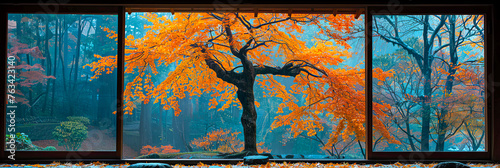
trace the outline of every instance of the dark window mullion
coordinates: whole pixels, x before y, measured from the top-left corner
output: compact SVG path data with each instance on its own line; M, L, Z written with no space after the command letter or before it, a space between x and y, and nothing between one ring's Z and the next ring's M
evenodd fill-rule
M4 136L6 133L6 103L5 105L6 99L6 93L7 65L7 42L8 24L6 24L8 21L8 15L5 9L7 7L3 6L2 5L1 10L0 23L3 23L1 27L0 28L0 51L2 51L2 56L0 56L1 60L0 62L0 66L2 70L2 78L0 81L1 90L0 94L1 94L0 99L1 105L2 115L0 118L0 125L2 125L0 132L1 138L0 143L2 144L0 147L0 160L3 160L5 156L4 157L5 145L5 140Z
M373 155L373 142L372 138L373 134L372 129L373 127L372 116L373 118L372 101L373 96L372 91L372 52L373 54L372 45L372 18L371 7L367 7L365 17L365 42L366 46L365 51L365 98L366 102L365 105L366 109L365 116L365 123L366 137L365 141L366 145L365 149L366 155L365 159L370 160Z
M123 147L122 149L123 143L123 102L124 70L125 35L125 8L121 7L118 14L118 39L117 68L118 73L117 80L118 78L117 85L117 117L116 146L117 158L122 160L123 151Z

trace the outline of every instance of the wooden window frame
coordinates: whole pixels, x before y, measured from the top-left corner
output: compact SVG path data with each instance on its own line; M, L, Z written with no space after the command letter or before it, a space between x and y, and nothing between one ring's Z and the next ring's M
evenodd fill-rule
M376 163L409 162L429 162L443 160L458 160L483 162L500 161L500 133L495 133L500 131L500 124L492 121L500 121L499 105L495 106L494 102L500 102L500 95L494 93L500 89L500 74L500 66L491 66L495 63L500 63L499 56L494 57L494 37L499 40L498 33L494 35L494 20L493 5L409 5L397 4L393 5L381 4L356 4L352 5L346 4L241 4L229 5L231 8L223 8L228 5L208 4L149 4L145 5L133 4L73 4L51 4L1 5L0 23L8 23L8 13L29 13L66 14L113 14L118 16L118 53L117 68L118 72L117 83L117 120L116 151L84 151L80 152L62 151L43 152L39 151L16 151L16 162L8 159L8 151L5 151L5 145L0 145L0 155L1 161L10 163L31 162L37 163L50 162L54 160L61 160L69 162L98 160L113 163L155 161L170 163L195 164L200 162L209 163L237 163L242 159L171 159L167 160L153 159L123 159L123 88L125 36L125 16L127 12L138 11L159 11L164 8L166 13L175 8L185 8L195 12L194 8L200 8L199 13L203 7L206 11L215 10L238 10L251 9L246 12L251 12L261 8L308 8L312 9L317 8L354 8L361 9L365 19L365 44L366 106L366 140L372 140L372 73L372 57L373 51L372 38L372 16L382 14L396 15L455 14L480 14L485 16L485 86L486 94L485 123L486 127L485 152L373 152L372 147L372 141L365 141L366 158L358 160L344 160L322 159L317 160L291 159L272 159L271 161L280 162L284 161L291 162L353 162ZM0 27L0 50L5 57L7 53L7 24ZM2 56L0 62L3 76L0 81L1 95L6 95L6 58ZM6 125L5 103L0 103L1 110L3 114L0 118L0 125ZM3 127L0 131L0 135L5 135L6 131ZM1 96L0 101L6 102L6 96ZM0 143L5 144L5 139L1 138ZM296 11L292 13L301 13L300 9ZM266 11L257 10L262 13Z

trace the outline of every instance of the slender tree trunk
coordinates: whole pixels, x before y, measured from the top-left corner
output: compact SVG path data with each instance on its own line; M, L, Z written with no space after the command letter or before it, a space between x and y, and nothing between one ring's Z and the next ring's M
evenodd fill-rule
M430 113L431 109L430 106L431 92L432 94L431 87L431 78L430 80L431 75L430 72L425 71L424 76L424 96L422 102L423 106L422 117L422 121L421 142L421 151L427 151L429 150L429 146L430 126Z
M16 19L15 17L16 25L16 37L18 40L22 40L20 38L22 35L21 26L22 28L21 21L22 15L17 15Z
M473 147L473 151L477 151L479 148L480 146L481 148L482 140L483 140L485 135L485 131L483 130L480 138L478 139L480 140L475 141L475 139L471 139L476 142L474 146Z
M54 50L54 58L53 76L57 78L56 76L57 70L57 62L58 54L61 55L62 46L61 45L61 41L62 37L60 33L60 28L61 30L59 18L58 20L58 17L56 20L56 30ZM50 116L55 116L54 113L54 109L55 109L54 105L55 97L56 80L54 78L52 81L52 90L51 107L51 111ZM58 49L59 47L59 51Z
M162 105L160 103L159 108L159 125L160 139L160 143L164 143L165 138L164 135L163 130L164 132L164 126L163 121L164 117L163 119L163 114L165 110L164 110Z
M452 93L454 77L456 73L455 67L457 66L458 58L456 50L457 49L455 37L455 16L449 16L450 27L449 34L449 39L450 43L448 49L449 47L450 59L450 65L448 68L449 73L445 85L445 93L443 97L444 105L439 116L438 125L438 133L437 131L438 137L436 147L436 151L444 151L444 147L446 139L446 133L448 129L448 124L446 120L449 110L449 105L447 99L449 99L451 93Z
M46 52L44 56L45 56L47 64L47 76L50 76L51 74L51 59L49 47L49 40L50 40L48 35L50 30L49 27L49 22L48 18L46 18L45 23L46 24L45 29L45 50ZM45 96L43 105L42 110L44 113L46 110L49 94L50 85L50 81L54 79L50 79L49 78L49 82L47 82L46 89L45 89L47 93Z
M36 38L36 40L34 37L35 42L35 46L39 48L39 49L42 53L43 57L45 53L45 51L39 46L41 46L41 42L39 41L41 41L40 30L39 28L40 20L38 17L37 19L33 19L35 20L34 25L35 31L34 31ZM42 67L44 67L45 66L42 60Z
M193 104L191 101L191 96L187 95L184 98L179 100L179 105L182 112L177 116L174 115L172 119L173 135L173 145L178 148L179 148L184 145L184 149L181 150L183 151L188 151L192 150L186 141L186 137L189 137L190 131L189 127L189 123L192 119Z
M75 71L73 77L73 91L75 90L77 83L78 76L79 64L81 48L81 38L84 25L83 23L82 25L81 15L80 18L78 22L78 30L77 39L76 52L74 60L74 69Z
M423 57L423 67L420 69L424 77L424 94L422 102L423 110L421 114L422 121L421 142L421 151L429 151L429 147L430 125L430 112L431 110L430 105L430 101L432 96L431 79L431 63L429 59L430 46L429 44L428 35L429 15L424 16L423 40L424 44Z
M77 30L78 28L77 37L76 52L74 55L73 64L70 74L74 69L73 77L72 75L73 80L72 87L68 93L67 91L67 97L68 101L72 104L74 104L76 98L70 98L70 94L72 94L76 93L75 88L76 90L78 75L79 63L81 46L81 42L82 28L83 28L82 24L82 20L81 15L78 20L78 23ZM70 108L70 113L73 117L75 114L75 106L71 105ZM71 75L69 80L71 81Z
M269 128L268 121L270 120L269 117L270 119L270 114L271 112L269 107L267 107L263 118L262 121L261 127L258 135L261 137L265 140L267 133L269 133L269 132L270 126Z
M68 37L66 27L63 26L66 26L66 21L67 23L66 17L64 18L64 22L61 26L61 30L63 30L60 35L60 46L59 59L61 63L61 70L63 79L62 84L63 82L63 86L64 94L67 90L66 74L65 71L67 67L66 64L66 60L63 58L68 55L69 46L68 41ZM65 102L64 104L66 104Z
M141 111L139 128L140 132L140 140L141 146L152 145L152 139L151 120L151 103L145 104L143 101L141 104Z
M64 51L63 54L60 54L59 57L61 64L61 68L63 80L62 79L63 86L63 90L62 94L63 100L62 99L63 109L65 111L70 111L68 110L69 100L68 94L69 86L68 87L69 83L68 84L69 78L67 81L67 76L65 72L67 69L67 60L63 59L69 55L69 44L68 33L67 28L68 28L66 16L65 17L64 22L63 27L64 25L63 31L61 35L65 37L64 38L61 46L63 47L60 49Z
M31 106L33 102L33 95L32 88L28 89L28 101ZM30 56L30 54L25 54L26 58L26 63L29 65L31 65ZM34 112L33 107L28 108L29 110L29 112L30 116L34 116L35 115ZM32 70L28 70L26 71L30 71Z
M411 132L411 130L409 122L409 117L408 115L405 119L405 123L407 135L411 149L413 150L411 151L416 151L416 150L413 138ZM409 108L407 111L409 115Z

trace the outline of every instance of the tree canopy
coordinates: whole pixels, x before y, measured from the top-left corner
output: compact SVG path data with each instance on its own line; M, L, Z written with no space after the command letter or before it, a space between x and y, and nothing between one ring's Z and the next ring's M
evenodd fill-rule
M341 137L354 136L361 141L365 141L365 114L364 68L357 67L339 66L345 59L351 57L352 53L348 51L351 47L347 41L353 38L355 19L353 15L330 15L296 14L289 16L285 14L260 14L255 18L253 14L235 13L176 13L173 18L161 17L153 13L148 13L145 17L151 24L144 27L149 30L143 37L137 38L132 35L126 36L125 74L135 74L134 80L126 84L124 92L125 114L131 114L136 106L133 100L141 100L147 103L161 103L165 110L173 109L176 115L181 113L178 100L183 98L188 94L192 96L199 96L203 94L211 94L210 107L224 110L235 104L242 108L241 99L237 94L247 84L246 80L254 80L261 87L266 89L265 96L276 97L283 99L277 112L282 114L275 118L271 128L289 126L294 138L304 131L309 136L313 136L327 126L334 128L329 140L325 148L331 147ZM391 142L398 143L389 133L379 118L387 115L383 111L392 108L386 103L374 103L374 129ZM116 56L95 56L101 60L88 64L96 74L94 78L103 73L109 73L114 70L116 63ZM319 29L318 36L313 39L313 46L308 46L300 37L304 26L315 26ZM164 73L158 70L157 66L172 66L176 69L170 72L166 79L156 83L152 81L152 76ZM385 71L374 69L373 77L382 81L393 75L392 71ZM289 89L275 79L276 75L286 77L294 77L294 83ZM110 38L117 38L116 32L108 31ZM305 103L298 103L301 98L296 95L304 96ZM259 107L259 100L255 100L255 106ZM291 110L288 114L282 112L286 109Z

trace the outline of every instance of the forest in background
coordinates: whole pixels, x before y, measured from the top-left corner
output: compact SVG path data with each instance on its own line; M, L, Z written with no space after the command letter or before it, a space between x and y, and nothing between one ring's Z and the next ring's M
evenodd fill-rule
M116 116L111 113L116 110L116 97L117 77L116 73L104 74L100 79L90 80L94 73L84 65L97 61L93 54L116 55L117 42L107 37L107 32L103 31L104 27L115 30L117 29L117 15L42 14L8 14L8 49L7 54L16 58L14 63L16 74L15 81L6 81L14 83L16 87L15 98L18 107L16 111L16 141L18 150L42 150L46 148L52 150L107 150L111 151L115 150L116 134Z
M374 80L373 86L374 102L386 102L392 105L392 109L385 112L384 123L391 133L401 144L397 146L389 144L380 136L374 136L374 151L485 151L485 98L484 55L484 15L406 15L404 16L374 16L374 51L380 51L379 54L374 54L373 67L396 72L392 77L384 81ZM395 48L388 53L385 47L375 47L382 44L391 45Z

